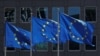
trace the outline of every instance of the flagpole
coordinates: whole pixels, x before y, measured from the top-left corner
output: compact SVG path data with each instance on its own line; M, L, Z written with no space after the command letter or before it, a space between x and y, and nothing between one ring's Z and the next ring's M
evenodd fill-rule
M30 43L30 56L32 56L32 48L33 50L32 45L32 16L31 17L31 32ZM32 12L31 14L32 15Z
M60 55L59 50L59 31L58 33L60 25L59 24L59 8L57 8L58 10L58 32L57 30L58 36L58 43L57 50L58 48L57 55L58 56Z
M4 47L4 56L8 56L6 54L6 47Z
M7 56L6 53L7 55L6 51L7 53L6 44L6 35L4 39L5 40L4 43L4 56ZM5 27L6 29L6 20L5 22ZM5 30L5 31L6 31L7 30Z

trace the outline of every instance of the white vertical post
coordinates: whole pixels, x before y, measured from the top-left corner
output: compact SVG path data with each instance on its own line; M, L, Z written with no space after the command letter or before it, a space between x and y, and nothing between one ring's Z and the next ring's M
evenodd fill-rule
M7 51L6 44L6 36L4 36L4 56L7 56L7 52L6 54ZM5 27L6 29L6 20L5 22ZM5 30L5 31L6 31L7 30Z
M58 36L58 43L57 48L58 52L57 50L57 56L59 56L60 55L59 50L59 29L60 31L59 27L60 29L59 20L59 8L57 8L58 10L58 32L57 30Z
M33 50L32 45L32 18L33 20L32 16L32 12L31 14L31 32L30 43L30 56L32 56L32 48Z
M6 47L4 47L4 56L8 56L6 54L7 49L6 51Z

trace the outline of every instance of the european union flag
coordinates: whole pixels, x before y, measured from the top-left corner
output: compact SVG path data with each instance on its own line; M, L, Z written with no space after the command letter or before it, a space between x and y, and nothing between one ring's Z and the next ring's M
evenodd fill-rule
M33 45L36 44L46 42L50 42L55 44L56 43L57 43L59 37L60 44L61 43L65 43L68 39L69 41L68 34L67 33L69 32L65 31L66 29L60 25L58 24L59 23L53 20L45 19L41 19L34 17L32 19L32 39L33 37L32 41ZM59 28L59 29L58 30L58 28ZM67 37L67 38L66 39L66 37Z
M93 25L88 22L84 22L84 21L73 18L67 15L59 13L61 14L58 16L60 16L60 20L59 20L61 25L66 28L66 31L70 32L68 33L69 35L69 39L75 42L80 43L82 43L80 44L84 43L94 46L92 43L93 32L94 30Z
M57 39L57 44L58 42L58 37L59 39L59 43L64 43L68 42L66 41L70 39L69 38L68 31L62 26L64 25L62 25L57 22L53 20L50 20L54 23L53 26L55 23L55 27L53 27L54 31L52 32L55 34L55 36ZM53 32L57 32L58 33L55 33Z
M29 31L27 31L18 27L16 27L13 25L7 22L6 23L6 47L10 47L24 49L30 49L30 36L31 36Z
M56 34L57 33L56 28L57 28L56 23L55 25L52 21L45 19L41 19L34 17L32 19L32 39L33 37L32 41L33 45L40 43L49 42L47 41L51 42L56 43L55 33Z

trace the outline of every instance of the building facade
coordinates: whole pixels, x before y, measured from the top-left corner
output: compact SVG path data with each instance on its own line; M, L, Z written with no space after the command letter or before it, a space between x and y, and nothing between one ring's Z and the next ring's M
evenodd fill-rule
M74 42L69 41L64 44L59 44L60 48L60 56L100 56L100 43L99 39L100 41L99 34L100 36L99 30L100 32L100 25L99 27L100 22L98 21L100 21L99 17L100 19L99 13L100 15L100 0L0 0L0 37L1 35L0 39L1 43L0 41L0 56L32 56L30 55L35 56L48 56L46 55L51 56L57 56L57 44L45 43L36 45L35 47L36 51L29 52L31 51L29 50L18 49L12 48L6 48L5 45L5 21L11 22L10 23L27 30L30 31L31 31L31 17L34 16L41 18L47 18L57 21L59 17L58 14L60 12L65 13L75 18L80 19L84 21L89 21L89 22L94 24L95 28L93 39L93 44L96 46L94 47L87 45L83 44L85 45L78 44Z

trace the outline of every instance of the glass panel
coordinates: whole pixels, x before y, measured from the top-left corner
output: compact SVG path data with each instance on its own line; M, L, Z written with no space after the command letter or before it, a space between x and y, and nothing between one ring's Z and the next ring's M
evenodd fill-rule
M80 7L69 7L68 10L68 15L70 15L70 16L75 18L78 19L80 18ZM69 50L79 50L80 49L80 45L77 43L70 41L69 42Z
M52 18L54 21L58 21L59 17L59 12L63 13L64 12L64 8L62 7L53 7L52 10ZM63 50L64 44L60 43L62 44L59 44L59 49L62 50ZM53 50L57 50L57 44L53 44Z
M93 36L93 42L92 42L95 46L86 45L85 48L87 50L96 50L96 36Z
M37 17L40 18L48 18L48 8L38 8L37 11Z
M86 7L85 10L85 17L86 21L96 21L96 7Z
M15 20L15 8L5 8L5 17L6 21L10 22L14 22Z
M7 47L7 50L15 50L15 48Z
M48 43L41 43L36 45L36 50L47 50L48 48Z
M79 50L80 48L79 44L75 42L70 41L69 44L69 50Z
M21 8L21 18L22 22L29 22L31 19L31 12L32 12L30 8Z
M69 7L68 10L68 15L70 15L70 16L75 18L78 19L79 19L80 15L80 7Z
M58 46L57 44L53 44L53 50L57 50L57 46ZM61 50L63 50L63 44L61 44L63 43L59 44L60 47L58 48Z

